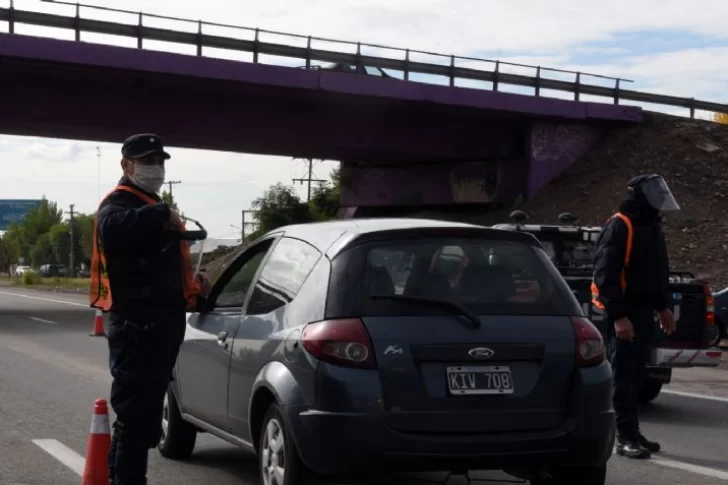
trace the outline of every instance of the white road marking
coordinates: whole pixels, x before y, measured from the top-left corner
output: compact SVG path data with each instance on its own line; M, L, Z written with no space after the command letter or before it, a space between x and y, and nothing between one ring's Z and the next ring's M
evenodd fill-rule
M728 397L724 397L711 395L694 393L688 392L669 390L662 390L661 392L665 394L674 395L684 397L722 402L728 402Z
M58 323L53 321L44 319L37 317L27 317L31 320L42 323L55 325Z
M52 456L54 458L80 476L83 476L83 473L85 465L85 458L55 439L36 439L31 441Z
M669 459L654 457L650 460L654 463L664 466L689 472L723 480L728 481L728 472L725 471L696 465Z
M36 300L63 304L81 307L88 308L90 309L89 305L73 302L61 300L58 300L47 298L36 297L27 295L11 293L4 292L0 292L0 295L10 296Z

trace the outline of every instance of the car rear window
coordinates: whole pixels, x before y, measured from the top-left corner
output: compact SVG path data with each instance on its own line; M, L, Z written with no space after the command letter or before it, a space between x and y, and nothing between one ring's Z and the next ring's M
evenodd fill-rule
M372 295L397 295L453 301L480 315L499 314L524 315L578 315L580 311L567 286L542 248L520 242L505 240L434 238L421 238L396 241L382 241L355 246L334 259L327 309L336 316L349 315L366 316L389 315L420 315L439 311L402 301L371 299Z

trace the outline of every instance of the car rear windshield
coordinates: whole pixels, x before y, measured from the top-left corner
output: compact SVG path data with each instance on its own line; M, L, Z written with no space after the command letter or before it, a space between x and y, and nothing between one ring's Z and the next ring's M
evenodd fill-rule
M384 294L453 302L478 315L580 315L580 310L568 287L544 251L539 247L516 241L466 238L462 239L429 237L423 238L366 243L355 246L339 255L333 261L333 269L327 302L327 317L346 316L422 315L439 311L430 306L419 305L411 301L381 298Z

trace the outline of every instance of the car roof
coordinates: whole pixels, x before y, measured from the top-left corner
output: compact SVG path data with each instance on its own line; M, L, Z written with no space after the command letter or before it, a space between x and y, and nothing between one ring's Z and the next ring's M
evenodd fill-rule
M602 228L599 226L583 226L569 225L547 224L524 224L502 223L492 226L493 228L516 231L523 231L535 233L540 232L559 232L574 233L582 231L587 232L599 232Z
M291 225L282 227L268 233L268 235L282 233L286 236L303 240L311 244L323 253L331 257L344 249L355 240L359 240L369 236L389 232L399 232L413 230L433 230L441 228L463 229L469 232L476 232L485 236L490 235L501 239L505 239L540 246L538 240L530 234L509 231L478 225L449 221L430 219L406 218L363 218L359 219L335 220L322 222Z

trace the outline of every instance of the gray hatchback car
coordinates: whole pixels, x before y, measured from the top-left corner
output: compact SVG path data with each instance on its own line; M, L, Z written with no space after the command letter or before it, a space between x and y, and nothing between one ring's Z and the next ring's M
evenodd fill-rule
M206 309L188 316L186 334L165 403L162 438L158 447L164 457L183 459L193 454L197 432L208 432L257 454L264 485L297 485L327 479L443 469L457 473L475 469L498 469L538 484L603 485L614 440L611 371L600 334L590 322L535 237L527 234L443 221L403 219L365 219L287 226L259 238L232 262L214 284Z

